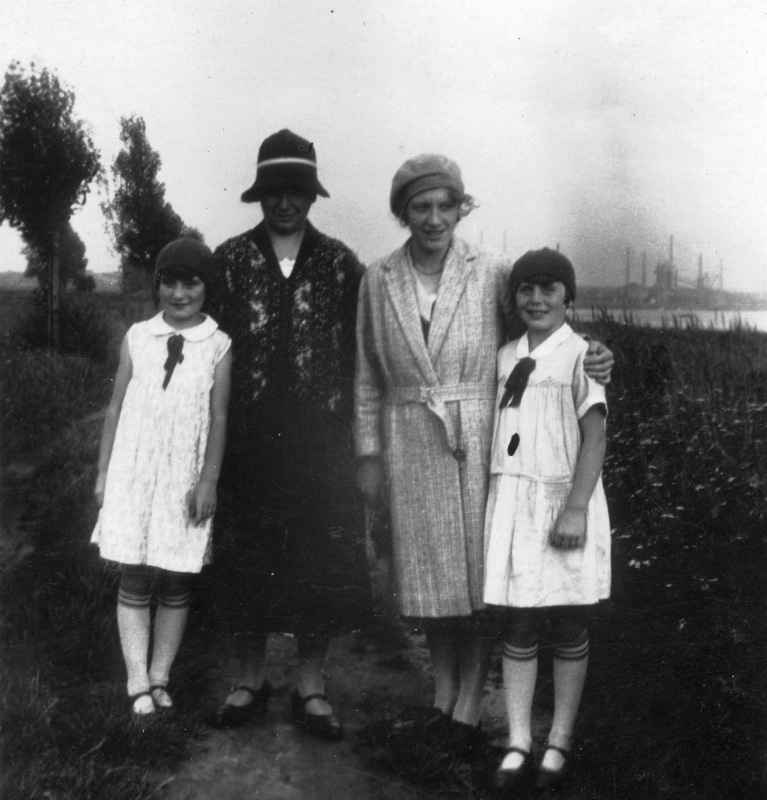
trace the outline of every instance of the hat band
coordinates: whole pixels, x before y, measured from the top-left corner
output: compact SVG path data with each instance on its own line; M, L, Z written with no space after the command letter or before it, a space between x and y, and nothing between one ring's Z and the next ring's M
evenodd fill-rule
M316 170L316 162L306 159L291 157L285 157L283 158L277 158L264 160L257 163L257 169L265 167L280 165L293 164L308 166Z

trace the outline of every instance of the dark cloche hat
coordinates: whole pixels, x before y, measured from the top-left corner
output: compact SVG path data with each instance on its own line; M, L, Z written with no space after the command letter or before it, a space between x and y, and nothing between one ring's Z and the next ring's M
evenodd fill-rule
M548 248L528 251L514 263L509 279L509 286L511 297L515 297L517 289L522 282L538 276L546 276L559 281L568 289L574 301L576 294L576 281L574 268L569 259L559 252Z
M246 203L257 202L261 200L265 189L276 187L294 186L324 197L330 196L318 180L315 149L312 143L286 129L282 129L264 140L259 149L255 183L241 195L241 200Z
M163 273L167 272L199 276L206 283L214 277L214 268L212 251L205 244L193 238L187 237L182 237L172 241L161 250L157 257L155 267L155 279L159 280Z

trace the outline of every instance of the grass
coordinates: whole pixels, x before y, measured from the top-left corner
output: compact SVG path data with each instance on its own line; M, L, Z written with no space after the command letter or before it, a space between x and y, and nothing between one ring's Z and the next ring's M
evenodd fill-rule
M577 727L577 765L567 797L576 800L629 800L661 797L676 800L748 799L764 796L767 774L764 722L767 709L767 604L763 590L767 523L767 335L742 328L722 332L678 326L660 329L642 328L604 316L587 328L617 354L609 395L608 448L604 476L614 527L612 596L592 621L590 670ZM425 749L416 725L399 726L396 708L363 733L363 747L378 766L395 772L433 797L491 797L487 776L493 765L484 757L471 766ZM551 663L543 657L535 706L539 727L552 706ZM496 658L490 680L501 686L500 659ZM502 739L506 723L488 733ZM544 725L535 743L539 751L546 733Z
M591 332L615 351L617 362L609 394L608 453L604 475L615 529L613 595L593 621L590 672L577 730L577 765L569 797L579 800L663 798L685 800L758 797L767 767L763 726L767 696L765 660L764 542L767 518L767 464L764 453L767 418L767 336L744 329L726 331L640 328L604 317L591 325ZM97 513L91 498L100 425L97 413L108 397L111 370L106 359L53 357L5 342L0 349L5 379L2 398L5 457L44 450L46 464L23 490L35 550L2 566L0 679L3 683L0 795L11 800L42 797L140 800L160 796L163 777L178 767L188 740L200 732L198 697L203 697L207 666L194 639L188 636L177 661L179 714L143 730L125 726L122 667L114 621L114 574L103 566L87 543ZM374 721L360 736L359 747L366 759L434 797L485 798L493 765L492 752L473 764L428 749L417 735L419 710L376 696ZM550 665L543 658L536 711L541 720L551 705ZM502 737L504 721L489 733ZM490 679L500 682L498 660Z

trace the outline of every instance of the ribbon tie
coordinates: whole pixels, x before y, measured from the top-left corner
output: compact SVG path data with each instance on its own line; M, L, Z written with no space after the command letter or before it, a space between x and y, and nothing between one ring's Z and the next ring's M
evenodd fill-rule
M501 410L508 404L512 407L518 407L528 383L529 376L535 368L536 364L535 360L529 357L523 357L515 366L512 371L504 386L505 391L499 406Z
M163 391L167 388L176 365L183 362L184 358L182 352L184 341L182 334L176 334L170 336L167 342L168 353L168 357L164 365L166 374L163 383Z

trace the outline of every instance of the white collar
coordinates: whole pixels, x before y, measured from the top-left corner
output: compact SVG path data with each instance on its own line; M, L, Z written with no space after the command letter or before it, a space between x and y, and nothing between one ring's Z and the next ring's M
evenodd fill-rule
M178 330L169 325L163 318L163 312L159 312L157 315L148 320L147 326L150 333L159 336L163 336L177 334L181 334L186 341L201 341L214 333L217 329L218 325L211 317L206 315L203 321L199 324L190 328Z
M518 341L516 348L516 358L520 359L528 356L535 359L541 359L548 356L573 334L572 329L566 322L556 331L530 353L529 348L529 341L527 331Z

